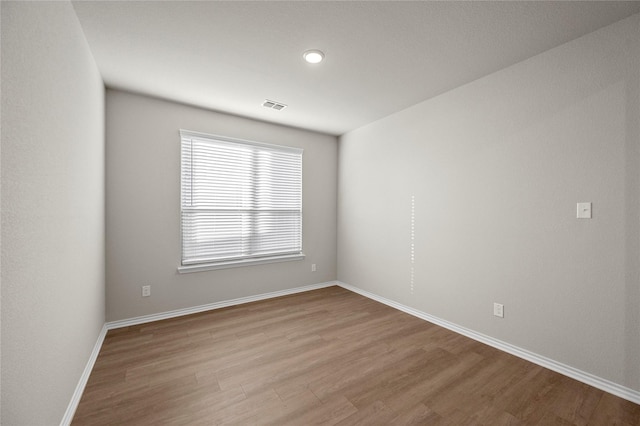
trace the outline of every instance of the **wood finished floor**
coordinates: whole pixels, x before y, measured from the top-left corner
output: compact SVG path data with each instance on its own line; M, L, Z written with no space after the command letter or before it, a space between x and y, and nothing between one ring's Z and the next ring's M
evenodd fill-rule
M338 287L329 288L111 331L107 335L73 420L73 425L202 425L235 424L309 425L314 424L341 425L640 425L640 406L624 400Z

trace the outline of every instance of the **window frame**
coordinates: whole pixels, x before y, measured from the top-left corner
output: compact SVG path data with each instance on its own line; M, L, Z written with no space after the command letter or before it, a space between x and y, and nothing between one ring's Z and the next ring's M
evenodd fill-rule
M180 140L180 210L179 214L180 244L180 260L178 268L178 273L186 273L229 268L271 263L301 260L305 258L303 251L303 238L304 234L303 223L303 159L303 149L301 148L259 142L181 129L179 130ZM295 153L300 155L300 251L293 253L266 255L259 255L253 254L246 257L196 262L185 262L184 254L183 203L184 190L183 183L183 144L185 138L195 138L220 142L225 145L229 143L262 148L266 150Z

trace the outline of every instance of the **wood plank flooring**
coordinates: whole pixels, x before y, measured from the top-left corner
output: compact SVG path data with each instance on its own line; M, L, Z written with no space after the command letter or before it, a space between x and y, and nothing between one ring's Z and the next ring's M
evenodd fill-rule
M338 287L329 288L111 331L107 335L73 421L72 425L216 425L220 424L329 425L640 425L640 406L624 400Z

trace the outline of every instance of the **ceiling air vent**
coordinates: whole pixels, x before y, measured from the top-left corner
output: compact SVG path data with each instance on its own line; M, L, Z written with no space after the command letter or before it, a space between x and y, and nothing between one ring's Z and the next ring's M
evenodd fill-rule
M287 107L287 105L277 102L269 100L265 100L262 105L264 107L280 111L281 110Z

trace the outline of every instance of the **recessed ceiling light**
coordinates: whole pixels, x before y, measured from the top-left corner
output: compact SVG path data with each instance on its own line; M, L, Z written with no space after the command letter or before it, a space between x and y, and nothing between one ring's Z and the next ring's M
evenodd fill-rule
M315 50L310 50L306 51L303 53L303 57L308 63L315 64L320 63L324 58L324 54L322 51L313 49Z

